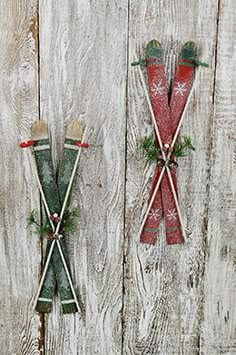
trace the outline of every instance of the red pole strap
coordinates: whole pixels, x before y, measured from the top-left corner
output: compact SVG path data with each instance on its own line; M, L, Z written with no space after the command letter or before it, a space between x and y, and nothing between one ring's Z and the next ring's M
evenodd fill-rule
M75 141L74 145L75 145L82 148L88 148L89 146L89 144L87 143L81 143L81 141Z
M25 141L21 142L19 146L22 148L26 148L31 146L34 145L34 140L27 140L29 141Z

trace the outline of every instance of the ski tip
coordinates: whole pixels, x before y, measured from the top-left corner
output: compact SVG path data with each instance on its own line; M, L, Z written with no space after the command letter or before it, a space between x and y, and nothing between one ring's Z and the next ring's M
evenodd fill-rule
M188 41L190 42L186 42L183 46L180 55L180 60L182 60L191 61L194 65L199 66L208 67L208 64L203 62L199 61L197 53L197 49L196 44L192 41Z
M180 57L181 59L190 60L196 60L197 58L197 48L195 42L191 41L189 41L184 44L180 53Z
M81 140L82 138L82 130L81 125L79 121L80 120L71 120L68 125L67 127L66 134L66 138L72 139L75 140Z
M147 44L146 51L146 58L161 58L163 55L163 50L161 46L160 42L154 39Z
M37 140L45 139L48 138L48 131L46 122L42 120L37 120L33 125L31 131L32 139Z

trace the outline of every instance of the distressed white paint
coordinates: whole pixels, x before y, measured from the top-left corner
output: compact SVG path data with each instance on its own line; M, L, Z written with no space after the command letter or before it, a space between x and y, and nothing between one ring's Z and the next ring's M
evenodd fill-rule
M234 303L236 290L235 269L235 167L236 163L235 134L235 68L234 43L236 3L230 0L217 1L153 1L129 0L105 1L67 0L54 2L39 0L39 43L37 43L37 28L33 26L37 13L37 0L4 0L0 7L0 67L1 103L0 120L1 146L0 223L0 345L2 354L39 354L39 346L43 342L45 355L143 354L164 355L176 354L193 355L236 354L235 318ZM210 69L202 69L198 85L182 129L184 133L192 136L197 152L179 162L179 179L180 201L189 240L185 245L166 246L163 232L157 246L140 245L137 236L146 205L153 168L135 153L138 139L152 131L151 120L137 68L130 68L131 61L144 54L145 45L152 38L159 39L164 45L168 77L172 77L181 42L194 39L201 49L203 59L210 64ZM39 208L39 200L32 169L32 160L29 150L18 150L18 141L29 138L30 126L40 113L41 117L48 121L52 137L54 160L58 163L63 141L64 123L81 115L84 124L88 126L90 148L83 155L74 186L73 203L79 205L81 214L75 235L71 236L69 246L72 271L76 289L83 312L82 319L78 314L62 316L58 299L54 305L52 314L39 318L32 310L32 302L39 280L40 263L42 256L39 241L26 226L27 213L34 207ZM39 61L40 94L38 99L38 45ZM126 120L127 124L127 147L126 142Z
M128 21L127 12L127 1L109 2L67 1L61 0L56 4L41 0L40 11L40 78L41 116L49 122L57 162L61 151L65 120L81 116L83 124L88 126L87 139L91 147L82 153L74 188L73 203L79 204L80 216L76 234L70 237L70 248L72 271L83 313L82 320L77 314L62 317L58 308L54 308L53 314L45 322L45 353L66 354L120 354L122 347L122 321L121 317L122 303L123 261L125 158L125 113L127 38Z
M235 309L236 291L236 175L236 92L235 87L236 75L235 71L236 61L235 53L236 49L236 44L234 39L236 27L236 7L234 2L223 0L220 5L220 11L217 54L216 79L214 97L214 117L211 134L212 140L210 195L206 257L206 264L204 294L204 312L201 330L201 347L204 354L236 354L236 313Z
M144 214L150 187L150 178L153 173L153 166L149 166L135 154L138 140L153 130L152 125L138 71L134 68L130 68L129 73L128 158L127 180L126 191L127 195L126 218L126 262L125 275L124 354L189 354L194 355L199 353L200 326L202 319L203 293L206 245L209 169L209 159L211 143L210 135L212 122L212 98L214 79L214 57L216 38L217 3L213 1L188 2L190 1L167 1L159 3L138 1L131 1L130 12L130 39L129 43L130 51L129 59L130 63L137 55L144 56L145 45L151 38L156 38L163 44L166 54L167 74L173 77L175 63L181 44L188 40L194 40L200 47L203 59L210 64L210 68L201 70L198 84L182 128L183 133L191 136L197 149L196 153L187 158L179 160L179 182L180 202L187 230L187 244L167 246L162 232L160 240L156 246L140 245L137 239L138 229Z
M29 139L29 131L33 121L38 116L37 73L37 50L36 23L37 5L36 1L20 1L10 0L1 2L0 9L0 103L0 173L1 177L0 190L0 335L0 353L5 355L10 354L17 354L31 355L39 353L40 324L39 317L33 310L33 297L39 280L40 264L41 259L40 252L40 241L27 226L26 219L32 208L39 208L38 197L35 180L32 176L32 158L29 150L19 149L19 141Z

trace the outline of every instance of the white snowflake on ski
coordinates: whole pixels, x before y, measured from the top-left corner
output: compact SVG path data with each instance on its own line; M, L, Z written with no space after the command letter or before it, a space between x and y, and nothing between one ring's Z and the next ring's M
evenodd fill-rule
M183 93L187 91L186 87L186 83L180 84L182 83L177 83L177 87L174 88L176 96L178 95L182 96L185 94Z
M161 217L160 211L159 209L155 210L156 209L150 209L152 210L148 213L150 214L148 215L150 219L154 219L155 221L160 217Z
M161 81L157 84L153 83L153 87L152 87L151 91L154 95L155 96L159 95L157 94L162 95L164 91L164 86L160 86L162 85L162 81Z
M168 210L167 219L169 220L173 220L177 219L178 214L177 213L175 209L171 209L173 210Z

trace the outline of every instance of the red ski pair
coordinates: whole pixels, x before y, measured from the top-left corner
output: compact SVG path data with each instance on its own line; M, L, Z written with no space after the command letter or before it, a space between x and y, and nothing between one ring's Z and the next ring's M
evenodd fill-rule
M163 162L162 157L158 157L158 163L156 167L151 189L151 193L149 199L150 202L160 175L165 164L168 164L169 176L166 168L160 183L160 187L157 191L143 227L140 239L142 243L155 244L159 231L160 223L163 217L165 222L167 244L174 244L184 242L184 233L174 197L174 194L171 188L170 179L172 181L177 199L178 199L176 169L176 164L171 153L171 144L193 83L194 77L195 66L202 63L198 62L196 54L196 49L193 42L187 42L183 47L180 56L171 90L171 96L169 101L167 78L165 72L165 67L163 61L163 52L158 41L153 40L147 44L146 53L146 58L145 62L147 69L150 98L153 111L160 135L165 155L170 157L169 162ZM155 133L156 146L159 146L156 131Z

